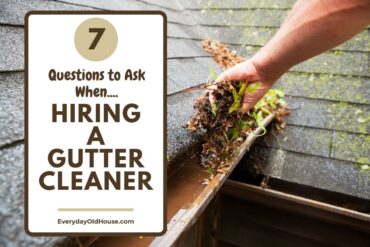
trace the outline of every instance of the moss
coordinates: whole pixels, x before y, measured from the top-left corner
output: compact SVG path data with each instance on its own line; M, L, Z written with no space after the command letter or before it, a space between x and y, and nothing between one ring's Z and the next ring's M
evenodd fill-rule
M347 50L366 51L370 51L370 36L367 30L364 31L356 35L355 37L341 45L335 48L336 49Z
M369 154L370 150L370 135L360 135L350 134L342 132L335 133L335 138L333 143L334 153L334 158L337 158L352 161L360 164L361 165L370 164Z
M247 45L251 45L262 46L266 44L269 39L273 36L277 29L259 27L257 28L243 28L241 33L241 37L240 39L241 43Z
M312 73L298 73L290 72L282 78L281 88L289 95L300 96L316 99L324 99L344 101L359 103L369 103L369 99L366 96L366 92L362 89L366 88L367 83L364 78L357 76L341 76L329 74L324 74L316 75Z
M334 55L339 56L344 54L343 51L339 50L334 50L333 53Z
M342 130L347 130L364 134L366 134L368 129L370 130L370 121L368 120L370 117L370 112L364 110L362 106L350 104L345 102L335 103L330 105L327 111L328 114L327 121L328 128Z
M304 62L292 68L293 71L311 72L320 73L327 73L351 75L367 75L368 73L367 68L368 70L367 57L367 53L351 52L347 52L341 51L336 54L333 52L327 52Z
M329 152L330 154L333 148L333 140L331 140L333 139L329 140L328 146Z

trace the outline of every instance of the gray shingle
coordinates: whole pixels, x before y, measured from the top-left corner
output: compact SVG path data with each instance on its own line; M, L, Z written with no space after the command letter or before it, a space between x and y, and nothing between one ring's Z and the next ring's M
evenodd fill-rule
M207 35L224 43L232 44L247 45L252 45L261 46L265 44L274 34L277 30L276 28L256 27L241 27L237 26L219 27L211 26L213 27L203 27Z
M290 97L285 98L287 101L290 114L286 118L287 123L302 126L321 128L326 128L328 119L327 109L327 105L330 103L326 101L309 100L309 99Z
M269 133L268 133L257 141L258 143L269 147L278 148L291 151L303 153L320 156L329 157L332 140L332 131L328 130L317 129L298 126L293 126L289 125L287 128L281 131L277 132L271 129Z
M38 0L29 1L25 0L3 0L0 4L0 23L10 24L15 25L24 25L24 17L27 12L33 10L88 10L92 8L86 8L74 5L64 3L52 1Z
M370 199L370 184L368 180L368 174L360 172L358 164L343 161L339 161L331 160L336 163L334 164L338 170L338 181L340 181L335 189L336 191L351 194L351 195L363 198Z
M370 133L370 105L362 105L352 104L344 102L337 102L339 103L328 104L327 113L328 111L328 119L327 128L337 130L341 130L351 132L364 133L362 134Z
M334 52L330 52L326 52L308 60L291 68L291 71L310 73L318 73L337 74L341 75L364 76L370 76L370 68L368 65L368 52L332 51ZM246 58L252 57L261 47L248 46L242 47L243 46L230 45L230 47Z
M292 153L287 151L285 156L285 160L283 174L282 179L289 181L320 188L332 191L337 191L336 189L338 185L341 181L338 181L339 172L337 166L333 162L333 160L319 157Z
M0 73L0 147L13 142L19 140L23 139L24 129L24 124L23 126L24 118L24 105L23 100L24 96L23 77L23 73Z
M23 144L19 144L10 148L2 149L0 151L0 171L1 169L0 178L0 226L0 246L20 246L24 247L31 246L53 246L54 243L61 240L63 238L39 237L29 237L24 231L24 184L24 162L23 158L24 148Z
M202 39L204 38L204 34L202 30L199 26L188 26L179 24L169 23L168 24L168 37L178 38L195 39Z
M160 10L166 13L167 17L170 22L179 23L187 25L196 25L195 21L190 17L186 15L182 12L176 11L169 9L156 5L148 4L144 2L132 0L127 0L123 1L117 0L111 1L89 0L63 0L63 2L73 3L96 8L108 10Z
M209 67L211 66L217 73L221 72L217 65L212 58L188 58L184 59L172 59L168 61L168 76L169 80L167 93L172 94L194 86L206 83L209 75Z
M343 193L368 199L370 198L370 189L367 184L363 181L366 177L366 175L360 173L359 166L353 163L318 157L287 152L282 179L323 189Z
M177 58L182 57L180 58L189 57L193 57L208 56L208 54L204 52L200 45L200 42L191 40L177 39L173 38L169 38L168 41L168 58Z
M277 32L278 28L254 27L241 27L237 26L221 27L213 27L203 27L207 35L220 41L226 43L233 44L248 45L261 46L265 45L270 38ZM370 33L366 30L356 35L356 36L352 39L337 47L333 50L363 51L370 51Z
M204 91L193 91L191 92L186 92L173 95L169 96L167 101L168 107L167 121L168 135L168 149L167 151L170 161L177 157L181 154L187 151L190 147L192 145L199 140L200 134L191 133L183 127L189 121L193 114L193 104L194 100L198 98Z
M355 132L360 133L370 133L370 122L365 119L370 116L370 106L346 103L342 102L334 102L301 98L288 97L287 102L289 106L291 114L286 119L287 123L302 126L312 127Z
M296 154L288 152L286 165L284 167L284 174L283 179L291 180L292 181L305 184L304 179L309 179L307 185L324 189L334 191L368 199L370 198L370 190L368 184L364 181L368 175L360 173L359 165L353 163L331 159ZM299 175L294 173L296 172L302 173Z
M366 174L360 173L359 165L354 163L309 155L296 153L280 149L262 147L260 146L255 146L252 149L250 154L256 163L256 158L260 160L258 161L263 168L262 174L272 177L281 179L287 181L341 193L368 199L370 198L370 191L369 184L366 183ZM246 159L242 165L247 166L251 163L251 159Z
M184 7L176 0L170 0L172 1L164 0L141 0L143 1L150 4L155 5L161 6L167 8L173 9L174 10L183 11L184 9Z
M275 86L280 87L287 95L307 97L314 99L324 99L342 101L366 104L370 104L370 87L368 86L370 83L370 79L367 77L351 76L347 76L327 74L297 73L292 72L284 75Z
M0 54L0 71L10 71L23 70L24 66L24 59L23 54L24 40L23 35L24 33L23 28L18 27L4 26L0 26L0 45L1 49Z
M214 8L219 9L225 8L225 9L258 8L290 8L297 0L281 0L277 1L273 0L230 0L226 1L212 0L185 0L181 2L186 8L191 9L210 9Z
M287 10L273 9L275 10L267 9L248 9L244 10L213 10L191 11L188 12L193 15L198 23L202 25L230 26L248 26L271 27L279 27L284 19L288 12Z
M293 71L313 72L322 73L331 73L336 74L351 75L370 76L368 61L368 54L361 52L347 52L338 51L334 52L328 52L320 55L298 65L292 68Z

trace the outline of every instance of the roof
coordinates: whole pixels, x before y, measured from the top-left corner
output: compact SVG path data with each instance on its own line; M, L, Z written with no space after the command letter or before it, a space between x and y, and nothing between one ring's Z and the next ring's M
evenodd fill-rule
M23 36L24 14L30 10L90 10L94 9L123 10L143 10L154 9L164 11L168 17L168 152L169 160L174 160L181 154L185 152L199 139L199 135L190 134L182 127L190 118L193 113L192 103L201 91L183 92L184 89L204 83L208 77L209 65L220 72L213 60L200 48L200 40L209 37L217 39L227 44L245 57L250 57L274 34L294 2L293 0L234 0L230 1L200 0L171 1L161 0L135 0L117 1L79 0L49 1L44 0L3 0L0 5L0 185L0 237L0 244L8 245L32 246L55 242L59 238L30 238L23 232L23 137L23 88ZM346 43L309 61L296 66L277 83L288 96L288 101L291 114L287 119L288 127L277 135L268 135L260 139L251 154L263 154L265 158L264 174L289 181L370 199L370 191L365 179L366 175L359 173L359 164L369 163L370 151L370 121L362 121L370 116L370 37L369 28ZM251 161L247 159L242 165L249 165Z

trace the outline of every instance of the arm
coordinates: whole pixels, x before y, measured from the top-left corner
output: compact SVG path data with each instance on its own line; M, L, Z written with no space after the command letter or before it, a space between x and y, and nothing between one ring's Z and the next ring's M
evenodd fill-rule
M319 54L340 44L349 39L362 30L370 23L370 0L298 0L279 30L271 40L256 54L250 59L225 71L219 76L218 82L224 79L235 80L245 80L250 83L257 82L262 82L261 86L253 93L244 95L242 110L245 112L252 108L259 100L272 86L276 80L293 66L301 62Z

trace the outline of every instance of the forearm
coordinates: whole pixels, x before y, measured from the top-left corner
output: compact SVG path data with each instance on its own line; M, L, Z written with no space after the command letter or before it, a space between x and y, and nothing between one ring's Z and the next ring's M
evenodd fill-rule
M267 79L273 79L279 77L293 66L316 55L321 53L338 45L349 39L362 30L370 23L370 0L299 0L294 6L292 10L277 33L253 58L256 67L263 77Z

